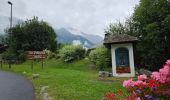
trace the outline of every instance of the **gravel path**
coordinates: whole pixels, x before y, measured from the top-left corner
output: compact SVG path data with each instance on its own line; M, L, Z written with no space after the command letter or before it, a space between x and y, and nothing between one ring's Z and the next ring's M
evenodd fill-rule
M35 100L34 89L31 82L24 77L20 75L10 72L0 71L0 100Z

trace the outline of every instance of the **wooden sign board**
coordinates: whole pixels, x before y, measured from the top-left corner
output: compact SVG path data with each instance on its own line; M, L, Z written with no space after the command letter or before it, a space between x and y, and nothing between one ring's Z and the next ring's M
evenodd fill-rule
M38 59L46 59L47 57L47 55L45 51L28 51L27 57L29 60Z

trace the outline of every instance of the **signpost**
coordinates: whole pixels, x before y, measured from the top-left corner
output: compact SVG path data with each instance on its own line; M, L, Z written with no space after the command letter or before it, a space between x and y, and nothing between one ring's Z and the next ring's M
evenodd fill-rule
M46 59L47 57L47 55L45 51L28 51L27 58L30 60L32 60L31 68L33 71L33 61L36 59L41 59L42 61L42 70L43 68L43 59Z
M0 61L1 70L3 65L2 64L2 60L0 60Z

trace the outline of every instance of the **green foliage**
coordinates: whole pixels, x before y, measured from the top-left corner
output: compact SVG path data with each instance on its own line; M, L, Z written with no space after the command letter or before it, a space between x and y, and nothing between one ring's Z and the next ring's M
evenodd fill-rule
M16 55L12 49L8 49L7 51L1 54L2 59L5 60L10 60L12 58L16 57Z
M111 23L107 29L106 28L105 33L110 34L125 34L127 30L125 25L124 25L120 22L116 23Z
M12 50L14 49L8 48L10 49L6 49L8 50L4 52L1 54L2 59L6 61L12 61L14 63L18 62L22 62L26 60L26 52L22 50L16 51Z
M18 60L22 62L26 60L27 54L27 52L23 50L18 50L20 51L17 51Z
M8 35L6 34L0 34L0 44L8 44Z
M61 58L64 62L70 62L74 60L78 60L84 58L86 50L85 52L85 49L80 45L65 45L61 50L60 48L59 54Z
M91 51L89 55L89 57L92 63L93 62L97 67L97 69L101 70L105 70L106 68L110 67L111 63L110 65L111 61L111 57L110 50L109 50L105 48L101 47L102 48L96 48L96 49Z
M57 43L56 38L56 34L51 26L47 24L47 23L43 21L39 21L37 17L34 17L33 19L25 21L26 22L17 25L8 30L8 31L6 32L10 34L9 41L9 46L15 50L25 50L23 51L31 50L35 50L40 51L46 49L48 49L54 51L56 49Z
M45 51L47 55L47 59L54 59L52 58L58 59L59 58L56 52L53 52L49 50L45 50Z
M166 59L170 58L170 33L169 35L170 29L170 2L169 2L166 0L141 0L139 6L136 7L134 14L132 17L132 23L134 27L132 28L135 30L132 34L138 37L140 41L137 45L137 53L138 51L136 63L139 65L137 66L142 66L147 68L151 70L155 70L159 69L161 65L165 62Z

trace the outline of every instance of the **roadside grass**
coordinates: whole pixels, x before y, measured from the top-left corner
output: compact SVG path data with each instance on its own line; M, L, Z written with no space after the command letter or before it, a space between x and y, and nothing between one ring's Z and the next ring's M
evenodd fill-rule
M3 64L3 70L15 72L21 74L25 76L32 81L33 84L36 92L36 100L39 100L40 88L43 86L50 86L47 90L48 92L54 100L101 100L105 93L109 91L116 92L121 89L122 90L126 93L127 93L125 89L125 88L122 87L122 81L127 78L115 78L113 77L109 78L105 78L104 80L98 77L98 73L96 70L92 70L89 65L90 63L88 59L84 59L79 61L77 61L70 63L65 63L59 60L53 59L51 60L46 60L44 63L44 69L41 68L41 61L39 62L34 62L34 67L32 71L31 68L31 61L26 61L25 63L14 65L12 65L12 69L8 69L8 65L7 64ZM38 79L33 79L32 76L33 72L40 75ZM106 80L111 80L111 82L110 82Z

